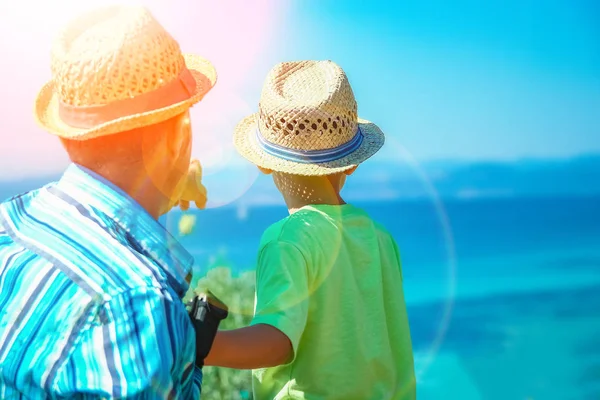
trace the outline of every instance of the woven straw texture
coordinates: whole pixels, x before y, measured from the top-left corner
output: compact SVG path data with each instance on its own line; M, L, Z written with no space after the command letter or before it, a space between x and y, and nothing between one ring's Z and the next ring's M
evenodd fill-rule
M235 129L234 144L239 153L251 162L259 166L281 172L302 175L325 175L345 171L361 163L376 153L383 146L385 139L383 133L375 124L357 117L357 104L352 90L345 73L338 65L330 61L302 61L277 64L266 77L259 104L259 112L243 119ZM346 157L330 162L307 164L285 160L267 153L261 149L256 138L257 127L268 142L280 146L297 150L323 150L336 148L352 140L359 127L365 139L358 149Z
M161 122L184 112L203 97L215 85L217 77L215 69L208 61L199 56L182 54L179 45L145 7L112 6L96 10L82 16L68 24L54 42L51 57L52 80L41 89L35 103L35 118L43 128L56 135L74 139L87 139L129 130ZM184 99L173 104L124 116L89 127L82 128L70 125L61 118L59 110L61 104L75 109L118 104L141 95L147 95L176 79L186 67L195 81L195 90Z

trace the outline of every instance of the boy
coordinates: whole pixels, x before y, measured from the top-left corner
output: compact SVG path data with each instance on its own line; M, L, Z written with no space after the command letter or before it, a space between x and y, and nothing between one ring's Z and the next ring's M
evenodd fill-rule
M340 195L346 177L352 174L359 164L377 152L384 143L384 135L374 124L358 118L354 95L343 70L333 62L304 61L278 64L269 74L262 92L258 113L243 120L236 128L235 143L237 150L265 173L271 173L289 209L290 216L268 228L262 238L258 260L255 316L250 327L218 333L206 364L242 369L253 369L253 388L256 399L415 399L415 381L411 342L402 285L402 276L397 247L392 237L363 211L344 202Z

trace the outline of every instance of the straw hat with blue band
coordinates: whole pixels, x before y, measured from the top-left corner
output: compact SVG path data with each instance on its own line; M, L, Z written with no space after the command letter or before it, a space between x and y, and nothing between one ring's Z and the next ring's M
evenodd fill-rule
M84 140L126 131L158 123L183 113L200 100L216 83L216 71L209 61L196 55L182 54L179 45L146 8L135 6L110 6L100 8L82 15L68 24L54 42L51 57L52 80L41 89L36 100L35 115L37 122L47 131L65 138Z
M261 167L285 173L300 175L327 175L351 169L376 153L384 144L384 135L377 125L357 117L357 104L345 73L338 65L330 61L302 61L277 64L267 76L259 104L259 112L243 119L235 129L234 144L239 153L251 162Z

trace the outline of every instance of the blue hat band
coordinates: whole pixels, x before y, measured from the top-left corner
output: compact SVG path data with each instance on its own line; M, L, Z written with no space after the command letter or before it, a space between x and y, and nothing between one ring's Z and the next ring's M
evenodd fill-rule
M319 150L301 150L289 148L272 143L265 139L258 127L256 129L256 136L258 145L262 150L271 155L285 160L295 162L307 164L320 163L324 163L339 160L351 154L359 149L364 139L364 137L359 126L354 137L349 141L335 148Z

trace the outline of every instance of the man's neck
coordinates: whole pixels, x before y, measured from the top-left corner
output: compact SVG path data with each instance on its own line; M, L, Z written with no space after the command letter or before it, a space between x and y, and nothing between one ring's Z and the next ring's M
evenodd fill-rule
M148 212L153 217L158 220L159 217L165 213L171 208L168 204L169 203L168 199L153 186L148 177L143 184L138 187L133 187L132 190L126 190L126 192Z
M151 179L147 174L126 172L118 174L111 171L101 170L95 172L119 188L127 194L149 213L153 218L157 219L169 209L169 198L159 191L153 183Z

